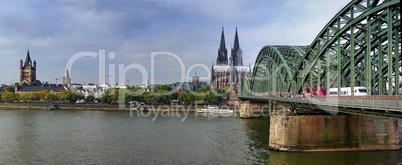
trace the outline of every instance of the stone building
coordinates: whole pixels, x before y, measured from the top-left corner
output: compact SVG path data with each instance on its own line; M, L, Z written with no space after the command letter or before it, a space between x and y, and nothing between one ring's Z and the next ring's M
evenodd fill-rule
M38 80L37 79L36 68L37 70L37 65L36 61L31 62L33 61L31 59L29 49L27 52L26 58L24 63L21 58L20 63L19 71L20 69L19 76L19 83L14 85L14 89L16 93L23 94L34 92L38 92L44 90L45 90L57 95L60 91L65 90L65 88L63 85L49 84L43 84Z
M231 50L231 55L228 61L227 51L225 43L224 30L222 26L222 33L221 35L220 46L218 50L218 56L216 61L216 65L212 65L211 73L211 77L210 84L211 88L220 89L224 89L228 87L233 91L240 89L242 80L245 76L249 76L251 70L250 65L243 65L242 56L242 51L240 47L237 29L237 26L236 28L234 44Z
M39 82L36 78L36 61L33 61L31 60L29 50L27 52L26 58L24 64L21 58L20 62L19 83L21 86L26 85L26 86L37 85L41 85L40 80Z

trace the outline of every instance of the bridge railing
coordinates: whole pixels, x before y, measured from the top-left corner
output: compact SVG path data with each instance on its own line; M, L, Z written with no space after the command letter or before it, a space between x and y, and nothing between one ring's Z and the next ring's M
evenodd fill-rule
M269 100L283 102L290 102L304 104L313 104L319 106L319 105L344 108L356 108L376 110L394 111L398 112L402 112L402 96L350 96L332 97L334 96L326 97L309 97L305 98L295 97L281 97L247 96L239 96L242 98L248 98L252 100L269 101Z

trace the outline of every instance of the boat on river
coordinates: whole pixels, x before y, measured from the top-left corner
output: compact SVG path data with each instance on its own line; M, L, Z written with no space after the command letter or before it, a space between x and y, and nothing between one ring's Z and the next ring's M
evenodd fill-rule
M131 102L130 105L130 110L139 111L147 111L148 109L144 102L141 102L139 103L135 101L136 102Z
M61 108L56 104L53 103L49 104L42 109L49 110L58 110Z
M216 106L217 107L213 106L208 106L207 108L203 108L196 111L199 113L206 113L221 114L229 114L233 113L233 110L227 109L223 109Z
M203 108L196 111L199 113L210 113L210 112L218 110L219 108L212 106L208 106L207 108Z

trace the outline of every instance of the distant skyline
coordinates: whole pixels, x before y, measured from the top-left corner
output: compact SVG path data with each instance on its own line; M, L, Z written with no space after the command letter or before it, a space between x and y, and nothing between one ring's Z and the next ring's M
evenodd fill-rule
M329 0L257 0L253 1L241 0L207 0L203 1L187 0L170 0L166 1L148 0L127 1L123 0L110 1L106 0L90 0L86 1L74 0L61 1L41 0L34 1L26 0L0 0L0 84L6 84L18 82L19 64L20 59L25 60L26 53L29 46L32 60L37 60L37 79L55 84L55 79L63 77L67 61L75 54L87 51L99 52L101 50L106 50L106 57L111 51L116 54L115 58L106 58L106 66L115 65L117 71L119 64L128 65L134 63L144 66L151 77L151 52L168 52L178 55L184 63L185 69L189 69L193 64L202 64L209 68L216 60L220 39L221 28L224 27L226 44L228 51L233 45L235 28L238 28L240 46L243 51L243 61L245 65L254 63L260 49L266 45L309 45L330 19L350 1L346 0L333 1ZM74 63L70 75L74 83L99 83L98 58L85 57ZM155 83L171 83L180 81L180 65L175 59L166 56L155 58ZM131 80L129 85L137 85L143 82L139 71L132 70L127 73L126 78ZM198 68L191 72L190 77L197 71L201 81L208 81L206 70ZM109 76L107 67L104 76Z

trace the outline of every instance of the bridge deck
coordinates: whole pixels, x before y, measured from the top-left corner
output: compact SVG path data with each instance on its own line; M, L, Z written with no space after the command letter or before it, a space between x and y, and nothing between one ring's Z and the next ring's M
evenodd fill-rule
M334 110L346 113L350 113L355 114L382 116L386 117L393 116L392 118L402 119L402 96L359 96L325 97L297 98L295 97L275 97L253 96L239 96L240 99L245 100L255 101L262 102L267 102L271 101L289 103L295 103L299 106L310 107L314 106L316 108L324 110Z

